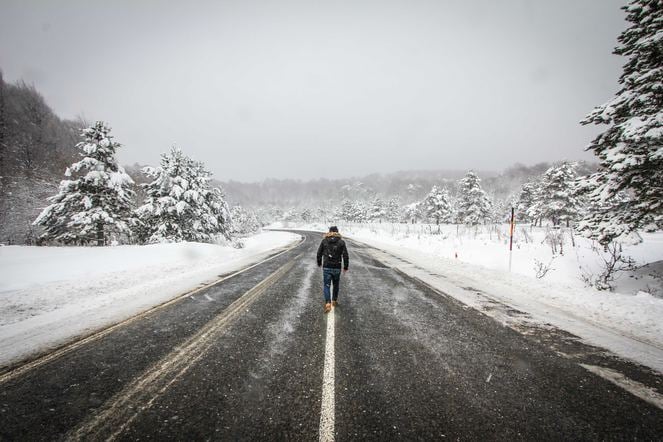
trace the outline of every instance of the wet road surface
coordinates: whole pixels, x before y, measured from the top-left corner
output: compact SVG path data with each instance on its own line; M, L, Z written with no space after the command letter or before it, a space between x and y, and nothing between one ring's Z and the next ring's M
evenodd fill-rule
M659 440L663 438L663 410L656 405L656 394L662 393L661 378L648 370L595 351L585 360L560 356L549 342L532 335L519 333L374 259L367 247L349 242L350 272L341 278L340 305L329 315L322 314L321 273L314 261L321 234L301 232L305 242L227 280L150 313L46 361L0 377L0 440L423 440L440 439L467 440ZM655 399L645 401L582 367L582 362L617 368L650 388Z

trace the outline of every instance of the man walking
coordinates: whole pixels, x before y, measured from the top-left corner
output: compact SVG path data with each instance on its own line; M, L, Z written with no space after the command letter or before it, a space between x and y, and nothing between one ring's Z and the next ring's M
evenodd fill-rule
M349 259L346 245L338 231L337 226L331 226L328 233L324 237L321 242L317 252L317 261L318 267L323 266L323 292L325 301L324 310L325 314L331 311L332 305L335 307L338 303L338 299L341 269L343 267L343 273L347 272L349 264ZM330 287L333 283L333 291L330 295Z

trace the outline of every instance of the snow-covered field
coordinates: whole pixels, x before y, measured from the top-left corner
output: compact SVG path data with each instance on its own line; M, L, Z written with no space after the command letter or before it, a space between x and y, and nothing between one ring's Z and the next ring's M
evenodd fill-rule
M622 275L616 282L614 291L600 291L586 285L581 276L585 273L596 273L600 267L600 258L592 249L590 240L574 237L576 247L572 246L570 237L565 239L563 255L557 254L552 262L550 271L542 278L535 278L535 259L547 264L552 258L551 247L544 242L545 228L526 229L526 234L518 227L513 250L511 268L509 273L508 225L499 227L500 232L459 228L450 225L442 226L438 235L436 226L384 224L339 224L340 231L344 235L383 250L424 270L415 275L473 307L481 308L487 299L492 299L529 313L538 323L549 323L578 335L590 343L604 347L663 372L663 250L663 233L644 234L642 244L623 248L625 253L635 259L637 266L648 265ZM308 224L298 226L308 230L325 230L327 226L320 224Z
M218 275L235 271L297 241L299 236L283 232L264 232L243 240L245 247L239 250L228 246L197 243L176 243L141 246L93 247L42 247L10 246L0 247L0 300L2 307L0 314L0 367L39 351L60 345L75 336L86 334L162 303L203 283L218 279Z

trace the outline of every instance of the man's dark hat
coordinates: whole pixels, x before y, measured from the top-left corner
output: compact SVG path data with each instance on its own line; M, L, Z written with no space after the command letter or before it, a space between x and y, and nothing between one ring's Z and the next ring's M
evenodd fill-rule
M338 233L338 227L336 226L332 226L330 227L329 228L329 232L334 232Z

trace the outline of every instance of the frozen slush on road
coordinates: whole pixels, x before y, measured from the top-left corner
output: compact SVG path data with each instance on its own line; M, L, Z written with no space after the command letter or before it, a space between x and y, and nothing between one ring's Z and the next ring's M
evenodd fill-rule
M123 246L98 248L84 247L32 247L14 246L0 247L0 299L4 307L0 314L0 365L7 365L38 352L61 345L74 337L91 333L96 330L125 319L186 292L201 284L213 281L223 274L229 273L261 260L278 250L294 243L299 239L298 235L282 232L264 232L245 239L243 248L187 242L141 246Z

